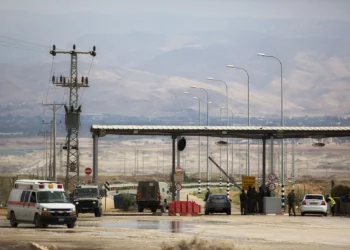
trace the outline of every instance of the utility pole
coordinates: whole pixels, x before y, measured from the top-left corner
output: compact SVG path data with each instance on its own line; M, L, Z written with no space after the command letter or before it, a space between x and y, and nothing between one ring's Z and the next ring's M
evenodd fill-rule
M41 104L44 106L52 106L53 114L52 128L52 135L51 139L53 136L53 157L52 166L51 164L51 160L50 162L51 169L52 171L51 179L56 181L57 180L56 173L56 123L56 113L57 109L58 109L64 105L65 104L58 104L54 103L52 104ZM50 147L50 151L51 153L51 149ZM57 123L60 124L61 122ZM56 106L57 104L58 106L58 107ZM51 159L51 155L50 158Z
M84 87L88 87L88 77L82 77L80 83L78 77L78 54L90 55L94 57L96 56L96 49L93 45L93 51L83 52L75 51L75 44L72 51L56 51L56 46L53 44L53 48L50 52L51 55L56 56L56 54L69 54L71 57L70 74L70 78L63 77L62 75L55 80L55 76L52 76L52 80L55 85L69 88L69 106L64 105L66 113L65 120L65 124L67 132L67 136L66 145L62 148L67 149L67 159L66 182L66 189L67 191L75 187L75 186L79 181L79 143L78 136L80 124L80 120L81 104L78 108L78 92L79 88Z
M52 120L49 122L44 122L44 120L41 122L44 124L50 125L50 144L49 148L50 146L49 157L49 173L47 178L50 180L52 179L52 143L53 125Z
M45 154L45 163L46 161L45 170L45 179L48 179L48 173L47 158L47 136L50 135L51 135L51 133L47 131L39 131L38 135L41 136L39 135L43 135L44 137Z

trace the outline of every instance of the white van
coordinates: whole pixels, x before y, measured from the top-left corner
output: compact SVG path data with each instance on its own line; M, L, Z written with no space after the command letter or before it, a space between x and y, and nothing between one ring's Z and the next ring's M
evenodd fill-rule
M46 227L50 224L55 225L62 225L66 224L68 228L74 228L77 219L75 207L71 202L68 196L65 192L62 184L57 182L45 180L17 180L14 187L11 191L7 205L7 219L9 219L12 227L17 227L19 223L33 223L38 228Z

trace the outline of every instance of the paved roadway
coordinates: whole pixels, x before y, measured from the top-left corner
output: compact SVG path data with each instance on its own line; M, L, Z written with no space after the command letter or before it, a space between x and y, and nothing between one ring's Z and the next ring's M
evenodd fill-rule
M236 214L230 216L220 215L185 217L177 216L173 217L165 215L145 213L141 215L131 214L116 214L96 218L89 214L79 217L76 228L68 229L63 226L51 226L46 229L37 229L30 225L20 224L18 228L11 228L8 221L2 215L0 219L0 249L30 249L25 247L29 241L38 243L47 246L54 243L59 249L140 249L144 250L151 249L160 249L163 242L171 243L183 239L188 240L196 236L221 244L225 243L236 247L236 249L350 249L350 218L335 217L309 216L304 217L274 216L243 216Z

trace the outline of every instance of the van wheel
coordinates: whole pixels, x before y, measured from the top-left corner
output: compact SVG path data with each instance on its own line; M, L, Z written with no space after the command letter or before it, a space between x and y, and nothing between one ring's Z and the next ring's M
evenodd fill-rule
M140 206L138 206L138 212L143 212L144 210L144 208Z
M158 210L157 209L156 207L154 208L155 207L151 208L151 212L154 213Z
M75 223L71 224L67 224L67 228L74 228L75 227Z
M325 213L322 215L326 216L329 214Z
M43 225L40 220L40 216L37 214L36 214L34 219L35 227L38 228L42 228L43 226Z
M95 211L95 217L101 217L102 215L102 209L101 208L97 208Z
M11 227L17 227L18 226L18 222L16 220L15 213L12 211L10 215L10 221Z
M48 226L48 224L43 224L43 226L42 224L43 228L47 228Z
M205 210L205 215L209 215L209 211L207 210Z
M304 214L302 211L301 216L305 216L305 212Z

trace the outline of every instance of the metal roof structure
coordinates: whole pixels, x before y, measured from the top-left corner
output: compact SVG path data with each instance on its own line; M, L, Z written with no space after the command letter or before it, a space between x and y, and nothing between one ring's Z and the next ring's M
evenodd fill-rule
M285 127L271 126L267 127L261 126L168 126L146 125L92 125L90 130L92 134L96 134L100 137L107 135L131 135L160 136L202 136L219 137L240 138L261 139L272 136L277 139L288 138L316 138L339 137L350 137L350 126L326 127L293 127L283 126Z

